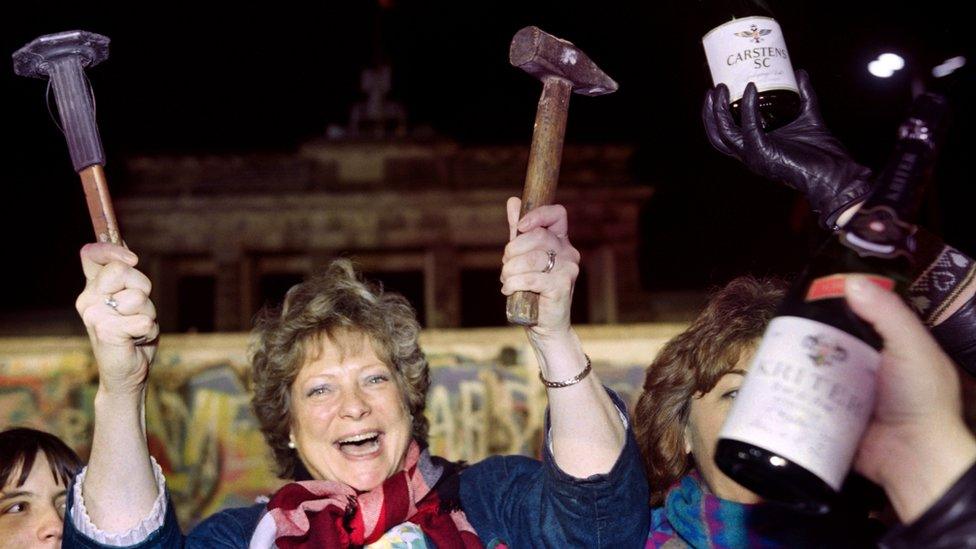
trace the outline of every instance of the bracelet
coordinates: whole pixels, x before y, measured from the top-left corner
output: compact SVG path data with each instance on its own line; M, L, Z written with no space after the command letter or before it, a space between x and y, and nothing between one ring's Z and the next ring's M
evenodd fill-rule
M565 381L560 381L556 382L545 379L540 369L539 378L544 385L548 388L564 388L576 384L582 380L591 372L592 368L590 357L584 354L586 360L586 364L584 370L576 376Z

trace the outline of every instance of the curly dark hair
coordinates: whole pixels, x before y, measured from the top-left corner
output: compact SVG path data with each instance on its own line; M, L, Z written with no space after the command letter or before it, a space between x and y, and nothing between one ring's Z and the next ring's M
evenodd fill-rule
M383 291L380 285L363 280L347 258L333 261L324 272L292 287L288 292L280 309L265 309L259 316L252 334L251 361L253 390L252 406L265 439L272 450L279 478L293 479L301 461L295 450L288 447L292 421L290 391L300 369L309 361L314 359L323 337L333 341L343 332L360 333L366 336L380 359L390 367L413 420L412 436L422 444L426 442L428 426L424 411L430 379L428 362L418 343L420 328L414 309L404 297L396 293Z
M48 460L50 471L55 480L67 487L74 476L82 468L83 463L77 454L60 439L53 434L29 428L21 427L0 431L0 490L9 484L15 487L22 486L30 474L39 453L43 452Z
M709 392L723 376L733 370L744 353L753 349L776 311L785 294L787 284L781 279L744 276L735 279L713 294L705 308L686 330L669 341L658 354L647 370L642 393L635 408L634 428L650 484L650 505L662 505L667 490L692 468L693 462L685 452L684 429L688 421L692 397Z

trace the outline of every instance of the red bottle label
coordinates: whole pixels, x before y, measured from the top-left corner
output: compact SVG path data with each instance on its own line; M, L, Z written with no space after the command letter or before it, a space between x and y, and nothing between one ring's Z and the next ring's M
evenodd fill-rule
M808 289L805 297L805 301L813 301L823 299L843 297L846 280L852 276L863 276L875 284L889 291L893 290L895 286L895 281L887 277L875 275L866 275L854 273L848 273L844 274L837 274L819 278L812 281Z

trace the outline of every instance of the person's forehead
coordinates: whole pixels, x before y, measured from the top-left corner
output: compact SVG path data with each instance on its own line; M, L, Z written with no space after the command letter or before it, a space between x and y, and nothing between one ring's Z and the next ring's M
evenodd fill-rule
M323 337L315 353L311 355L299 371L298 378L313 376L333 374L339 374L346 371L355 371L376 366L387 366L385 362L378 356L368 338L360 335L357 339L352 338L335 342Z
M0 490L0 498L3 494L16 493L14 492L35 494L41 491L65 487L62 480L52 468L45 452L39 450L35 457L30 471L22 484L18 485L22 475L24 462L18 463L12 470L5 485Z

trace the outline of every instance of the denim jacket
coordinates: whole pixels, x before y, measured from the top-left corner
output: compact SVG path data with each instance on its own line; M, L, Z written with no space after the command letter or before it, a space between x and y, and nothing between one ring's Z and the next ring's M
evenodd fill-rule
M547 443L543 444L543 461L521 456L501 456L491 457L469 467L461 473L460 488L461 503L467 518L487 547L502 543L510 547L611 548L644 547L649 526L647 482L632 431L628 428L624 448L610 472L579 480L558 469ZM264 509L264 504L218 512L200 524L184 538L171 504L167 508L164 524L147 538L129 549L222 548L246 548ZM86 537L66 517L62 548L109 548ZM74 503L69 495L66 514L68 518ZM617 408L624 409L623 403L612 393Z

